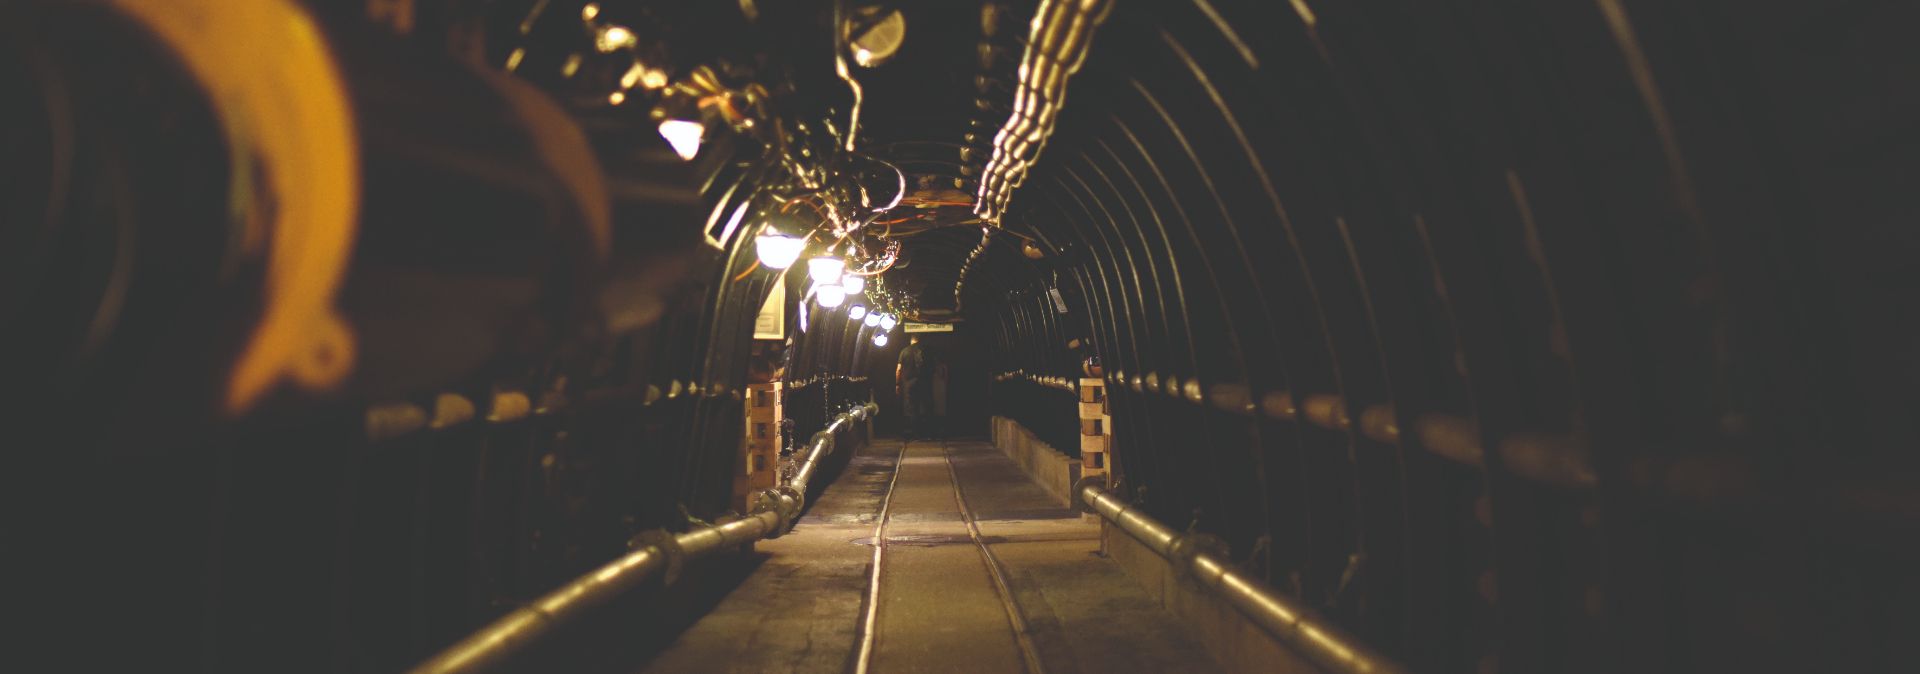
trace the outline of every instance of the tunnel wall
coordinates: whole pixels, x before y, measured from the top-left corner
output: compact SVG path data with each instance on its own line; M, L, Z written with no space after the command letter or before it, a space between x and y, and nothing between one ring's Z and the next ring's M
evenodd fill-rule
M1118 2L1071 89L1057 131L1002 224L1048 254L1030 261L1011 235L998 235L965 275L964 312L997 335L1001 375L1077 378L1093 356L1110 384L1118 484L1163 522L1222 535L1250 568L1421 671L1796 671L1914 664L1893 625L1913 625L1915 512L1914 405L1914 219L1915 157L1916 53L1902 47L1903 3L1568 2L1219 2ZM1038 430L1060 422L1049 406L1015 405L1003 412ZM1044 397L1049 391L1016 379L1001 396ZM1070 311L1057 314L1047 290L1061 292Z

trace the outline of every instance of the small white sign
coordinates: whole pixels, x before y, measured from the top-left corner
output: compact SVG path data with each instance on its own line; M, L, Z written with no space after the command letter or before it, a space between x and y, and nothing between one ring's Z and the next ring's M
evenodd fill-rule
M907 333L923 333L946 332L953 332L955 327L951 324L921 323L913 322L906 322L904 330Z
M753 338L775 340L784 339L786 293L784 285L784 273L776 280L756 319Z

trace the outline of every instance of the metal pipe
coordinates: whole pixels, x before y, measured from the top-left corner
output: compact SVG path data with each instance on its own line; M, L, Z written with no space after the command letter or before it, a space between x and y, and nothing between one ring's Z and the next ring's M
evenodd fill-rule
M867 403L840 414L826 429L816 434L794 475L784 486L763 491L751 514L737 520L676 535L667 541L644 546L511 612L410 670L411 674L467 674L493 670L570 619L621 595L657 574L684 561L785 533L798 518L804 504L808 484L820 461L833 452L836 433L877 415L877 404Z
M1204 534L1182 534L1132 507L1100 485L1105 476L1090 476L1079 483L1075 491L1081 504L1174 565L1179 570L1222 597L1267 633L1330 671L1345 674L1403 674L1407 670L1387 656L1380 654L1291 598L1236 567L1217 545L1218 540Z

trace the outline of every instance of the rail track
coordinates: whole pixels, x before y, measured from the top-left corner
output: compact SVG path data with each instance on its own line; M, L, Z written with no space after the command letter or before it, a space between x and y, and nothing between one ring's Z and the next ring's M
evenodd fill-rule
M967 500L953 464L950 449L945 441L940 441L939 454L958 515L966 529L968 543L973 546L992 583L995 595L1005 613L1008 626L1018 647L1020 660L1028 674L1043 674L1046 670L1032 636L1032 631L1012 592L1004 567L981 533L976 515ZM880 617L887 568L888 526L892 521L894 494L899 485L901 471L913 446L910 442L903 441L876 520L872 541L874 549L868 593L864 603L860 635L852 669L858 674L871 672L875 653L884 641Z

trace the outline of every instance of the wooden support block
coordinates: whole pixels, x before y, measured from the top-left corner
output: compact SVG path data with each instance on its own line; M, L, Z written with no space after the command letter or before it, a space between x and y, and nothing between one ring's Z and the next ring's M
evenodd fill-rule
M1108 435L1110 432L1109 421L1110 417L1103 415L1096 418L1082 418L1080 421L1080 434L1084 436L1091 435Z
M1103 416L1107 413L1104 402L1080 402L1078 405L1080 418L1085 419L1098 418Z
M1078 388L1080 401L1084 403L1102 403L1106 400L1105 380L1097 378L1082 378Z
M781 382L749 384L744 402L745 409L743 434L737 472L734 479L733 506L741 512L746 512L752 505L750 501L755 493L777 485L778 461L781 442Z
M1104 451L1084 451L1082 455L1083 475L1103 474L1110 470L1109 459L1109 453Z
M1081 446L1080 450L1083 455L1090 452L1107 452L1110 448L1110 436L1104 435L1080 435Z

